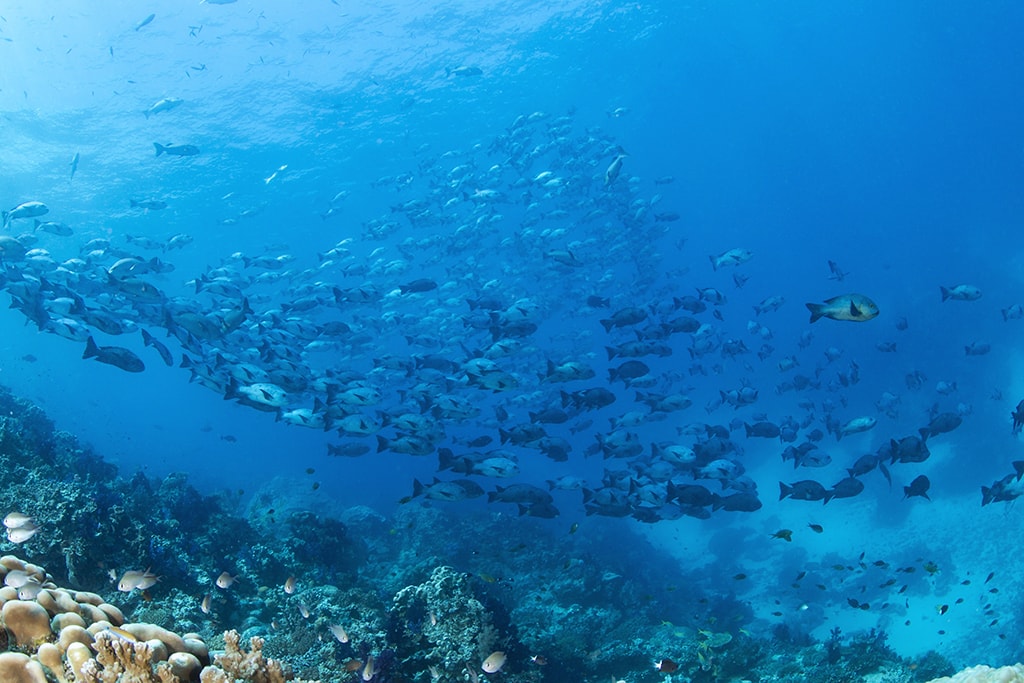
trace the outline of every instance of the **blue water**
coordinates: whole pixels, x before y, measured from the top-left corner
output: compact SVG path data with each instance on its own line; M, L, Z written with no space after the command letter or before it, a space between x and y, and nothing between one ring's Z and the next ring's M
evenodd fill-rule
M370 373L375 356L434 352L460 363L491 340L462 328L466 300L484 291L534 304L538 330L501 367L519 380L518 389L494 395L455 384L484 411L478 420L447 426L448 440L497 433L496 404L512 412L511 425L558 398L557 388L536 381L547 360L588 362L598 377L562 389L607 385L606 346L631 340L629 328L606 333L597 320L626 305L666 311L673 299L715 286L728 296L720 321L703 312L721 340L742 339L752 352L730 359L715 353L691 361L689 334L672 335L670 358L646 358L662 393L685 392L694 404L684 412L632 428L648 452L653 441L691 442L675 426L804 415L796 401L809 397L822 430L822 401L833 401L837 420L876 415L875 430L822 444L834 463L825 469L796 471L778 458L785 444L733 435L764 508L634 527L689 568L707 566L707 586L749 601L761 630L786 621L815 631L883 626L903 654L938 649L955 661L999 663L1019 656L1019 575L1008 559L1022 526L1018 505L980 506L980 488L1010 473L1022 453L1007 416L1024 394L1017 340L1023 320L1003 320L1000 310L1021 302L1022 264L1021 7L1014 3L837 3L395 2L370 8L324 1L293 8L242 1L232 4L106 3L102 12L73 2L7 3L0 19L0 200L5 210L29 200L43 201L74 236L38 235L58 263L98 236L126 249L126 234L160 240L188 232L193 244L161 256L175 272L148 278L169 297L195 298L192 279L221 264L241 268L232 255L292 254L291 279L252 290L261 312L287 301L289 284L325 282L347 288L373 281L384 294L419 277L434 278L442 287L413 300L390 294L379 305L338 307L310 319L342 318L371 335L366 346L307 357L308 366ZM126 471L141 469L155 477L182 470L202 489L257 491L276 478L301 481L317 510L365 503L389 515L417 480L432 481L438 458L385 453L329 459L325 445L344 441L333 434L284 425L189 381L187 370L165 367L137 335L96 338L140 353L148 368L140 376L80 358L82 345L37 331L17 310L4 311L0 381L39 403L61 428L77 434ZM931 407L964 414L964 425L931 441L928 462L892 465L893 486L872 471L861 496L828 504L775 499L779 481L815 479L830 487L856 458L927 424ZM604 469L627 465L583 454L613 418L644 407L619 383L616 404L589 415L594 425L573 435L565 424L547 427L574 445L566 464L520 448L520 483L576 474L598 486ZM906 594L873 588L893 576L892 569L846 582L830 577L826 591L789 588L802 568L856 563L862 550L867 560L918 568ZM871 296L882 313L867 323L809 322L803 304L850 292ZM530 144L550 143L555 122L566 116L563 138L522 169L510 168L505 141L518 117L534 114ZM401 271L351 276L318 267L318 256L345 238L354 264L406 261ZM777 394L779 360L792 354L822 388ZM704 411L710 401L745 382L760 392L751 408ZM579 492L556 492L557 526L587 522ZM378 372L382 411L394 409L414 380ZM737 247L754 252L749 264L713 271L707 258ZM514 183L547 170L573 181L552 193ZM982 289L980 300L941 302L938 289L966 283ZM196 158L153 157L153 142L197 145ZM902 488L921 473L931 478L930 500L902 500ZM486 187L507 195L490 209L456 198ZM774 352L761 361L750 319L770 327ZM426 199L432 217L415 224L393 206ZM569 247L584 264L561 269L543 253ZM606 188L603 174L619 148L627 154L620 178ZM752 306L770 295L786 298L779 311L754 317ZM874 408L884 391L901 397L895 419ZM382 241L366 237L373 219L398 222ZM142 113L166 96L185 102L148 118ZM162 211L129 209L129 200L166 200ZM528 225L532 212L557 208L570 214ZM844 388L834 379L857 363L860 382ZM439 348L410 347L404 336L438 337ZM589 295L611 297L611 311L585 307ZM928 378L916 392L903 379L916 369ZM830 259L850 275L841 283L828 279ZM965 345L990 343L989 355L966 356ZM480 68L480 76L445 75L459 65ZM876 609L850 609L846 599L861 595ZM794 529L793 543L768 538L781 527ZM990 570L998 576L998 595L980 584ZM5 235L31 231L31 220L16 220ZM678 212L679 221L654 222L658 212ZM922 576L927 559L940 566L935 577ZM938 382L957 383L951 395L936 392ZM507 481L474 478L488 490ZM935 607L965 598L943 616ZM881 342L896 342L896 353L878 351ZM452 504L479 509L483 499ZM595 204L607 213L586 219Z

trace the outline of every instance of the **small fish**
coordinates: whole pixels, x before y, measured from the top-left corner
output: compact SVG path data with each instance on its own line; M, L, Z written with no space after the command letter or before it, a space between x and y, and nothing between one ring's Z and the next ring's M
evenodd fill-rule
M670 674L675 672L678 668L678 664L670 659L662 659L654 662L654 667L657 671Z
M156 17L155 13L149 15L140 22L135 26L134 30L137 31L150 24Z
M17 544L25 542L31 539L42 527L30 521L16 528L8 528L7 533L7 537L10 542Z
M365 665L361 674L362 680L368 682L372 680L376 673L376 669L374 657L373 655L368 655Z
M309 619L310 615L309 609L305 602L299 601L297 607L299 612L303 619Z
M349 642L349 636L345 630L340 624L329 625L329 629L334 636L340 643L344 644Z
M184 102L183 99L171 97L172 98L163 98L155 103L143 112L147 119L155 114L172 110Z
M293 576L289 576L286 580L283 586L284 592L289 595L294 594L296 587L296 578Z
M747 575L743 573L738 573L732 577L733 579L738 581L741 580L745 580L747 577Z
M481 665L482 670L486 673L491 674L496 673L501 670L507 660L505 652L501 651L495 651L486 658Z
M822 525L813 523L809 523L808 526L810 529L816 533L823 533L823 529Z
M216 584L218 588L224 589L228 589L233 584L237 577L231 575L225 570L216 580Z
M446 77L454 76L461 77L469 77L482 75L483 73L481 68L473 66L466 66L464 65L453 68L446 68Z
M792 539L792 530L788 529L782 529L771 535L771 538L776 539L781 539L791 543Z
M165 153L172 156L177 156L181 157L198 155L200 151L197 147L189 144L181 145L173 145L171 144L163 145L153 142L157 158Z
M265 184L268 185L278 176L278 174L286 170L288 165L282 165L275 170L270 176L264 179Z
M11 512L3 519L3 524L6 528L11 529L19 528L35 522L34 519L27 515L17 512Z
M531 655L530 658L531 663L540 666L545 666L547 663L547 659L542 655Z
M70 164L70 179L74 180L73 179L74 175L77 170L80 158L80 154L76 151ZM1005 313L1004 318L1005 320Z
M200 605L201 611L205 614L210 614L211 609L212 597L210 594L206 594L202 599Z
M949 604L944 604L936 606L937 613L941 616L946 614L949 608Z
M605 173L605 185L608 186L612 184L618 177L622 169L623 162L627 155L623 154L618 154L609 165Z

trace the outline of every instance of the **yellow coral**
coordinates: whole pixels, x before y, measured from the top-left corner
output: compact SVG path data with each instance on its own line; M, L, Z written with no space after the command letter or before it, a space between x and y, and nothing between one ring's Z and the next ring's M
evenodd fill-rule
M250 640L250 652L245 652L240 646L240 636L236 631L232 630L225 632L225 652L215 657L215 666L220 668L206 667L201 674L201 683L230 683L236 680L243 680L252 683L283 683L290 678L276 660L264 658L262 652L264 640L254 636Z

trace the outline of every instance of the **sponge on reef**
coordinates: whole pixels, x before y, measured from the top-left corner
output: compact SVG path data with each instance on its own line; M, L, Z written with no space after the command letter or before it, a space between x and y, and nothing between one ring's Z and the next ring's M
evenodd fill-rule
M979 666L966 669L950 677L935 678L927 683L1024 683L1024 665L1019 663L1012 666L1007 666L996 669L986 666Z

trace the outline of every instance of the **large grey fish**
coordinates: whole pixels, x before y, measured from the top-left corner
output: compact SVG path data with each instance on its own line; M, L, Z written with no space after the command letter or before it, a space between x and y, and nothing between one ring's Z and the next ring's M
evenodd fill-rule
M863 322L874 318L880 313L877 306L869 297L854 293L842 295L826 300L823 304L809 303L805 304L811 314L810 322L812 323L823 317L841 321Z
M142 372L145 368L143 361L130 350L126 348L114 346L97 346L91 335L87 340L86 350L83 354L83 359L94 358L100 362L112 365L128 372Z

